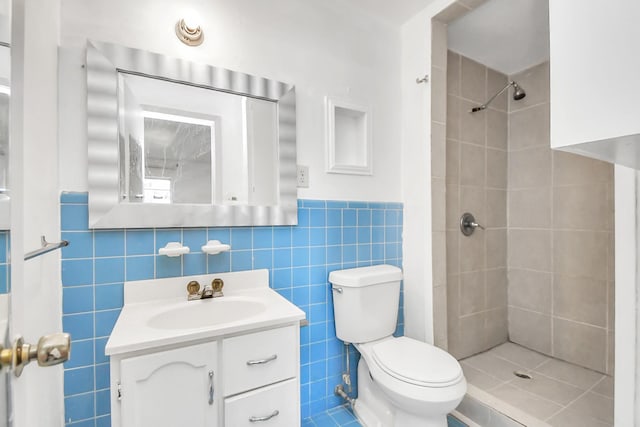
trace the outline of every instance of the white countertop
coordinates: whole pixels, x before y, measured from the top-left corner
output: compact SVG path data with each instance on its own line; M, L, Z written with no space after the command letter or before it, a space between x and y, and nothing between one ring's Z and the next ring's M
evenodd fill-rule
M220 337L298 321L305 319L305 312L268 287L268 270L254 270L254 271L159 279L125 283L125 303L105 348L105 353L110 356L207 339ZM218 304L224 304L224 298L257 300L264 304L265 309L253 315L235 321L225 322L206 326L194 324L192 328L184 329L164 329L151 327L148 323L155 316L168 311L177 310L186 310L199 304L210 304L213 311ZM214 278L221 278L225 281L224 297L192 301L187 301L186 284L192 280L198 280L201 285L208 283Z

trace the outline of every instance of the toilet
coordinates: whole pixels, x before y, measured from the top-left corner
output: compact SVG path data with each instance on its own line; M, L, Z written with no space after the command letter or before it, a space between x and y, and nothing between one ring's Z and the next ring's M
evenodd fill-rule
M354 411L360 422L366 427L447 427L446 415L457 407L466 392L467 385L459 362L448 353L432 345L406 337L393 337L396 328L402 271L397 267L389 265L374 266L333 271L329 276L333 294L336 332L338 338L344 342L354 344L361 355L357 370L358 396L354 404Z

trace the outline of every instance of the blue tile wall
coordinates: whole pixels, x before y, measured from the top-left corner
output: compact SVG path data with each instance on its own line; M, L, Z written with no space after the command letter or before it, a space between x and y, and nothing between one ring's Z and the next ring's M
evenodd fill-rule
M0 231L0 294L5 294L9 292L10 288L10 262L9 258L10 254L9 250L10 244L9 238L10 234L9 231Z
M73 347L72 358L65 365L65 418L67 426L110 427L109 366L104 347L123 305L123 281L268 268L272 288L304 310L310 323L308 327L301 328L301 413L303 420L344 403L333 394L334 387L340 383L343 366L343 345L335 336L332 296L327 278L332 270L384 263L401 266L402 252L401 242L403 218L401 204L311 200L299 200L298 226L266 227L98 230L88 230L88 197L86 193L62 193L61 198L61 222L63 238L71 243L62 250L63 328L72 335ZM157 250L169 241L180 241L191 248L192 252L179 258L158 257ZM231 251L212 257L200 252L200 247L208 241L216 239L231 244ZM397 335L403 334L403 299L402 294ZM351 347L350 356L354 370L358 355Z

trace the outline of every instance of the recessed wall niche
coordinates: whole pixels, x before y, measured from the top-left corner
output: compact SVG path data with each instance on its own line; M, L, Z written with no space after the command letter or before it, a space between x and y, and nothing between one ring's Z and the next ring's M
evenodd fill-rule
M325 100L326 106L326 134L327 156L326 169L328 173L367 175L372 175L371 122L371 113L370 108L345 100L326 96Z

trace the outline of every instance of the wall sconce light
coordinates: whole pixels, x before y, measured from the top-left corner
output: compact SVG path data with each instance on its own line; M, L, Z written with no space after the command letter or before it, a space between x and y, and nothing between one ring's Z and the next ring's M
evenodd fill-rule
M175 28L177 37L184 43L189 46L196 46L201 45L204 39L204 35L202 30L200 26L196 20L192 18L181 18L176 24Z

